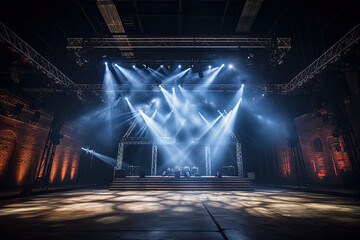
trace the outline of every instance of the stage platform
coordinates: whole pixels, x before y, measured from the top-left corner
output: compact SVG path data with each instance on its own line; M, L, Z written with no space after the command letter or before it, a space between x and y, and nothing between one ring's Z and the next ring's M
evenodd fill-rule
M132 191L130 190L139 191L151 190L178 191L200 191L204 190L209 191L253 191L253 187L252 183L249 179L245 178L225 176L221 178L217 178L213 176L193 177L183 177L177 178L173 177L149 176L142 178L131 176L132 177L120 178L114 178L114 179L109 188L109 190L118 191Z

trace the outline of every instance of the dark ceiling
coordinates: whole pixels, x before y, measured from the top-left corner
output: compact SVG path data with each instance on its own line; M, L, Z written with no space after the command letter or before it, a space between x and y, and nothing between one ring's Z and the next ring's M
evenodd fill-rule
M253 77L252 81L286 83L294 76L352 28L360 22L358 1L354 0L333 1L327 0L303 0L299 1L283 0L253 0L262 3L252 23L247 31L237 31L237 26L242 16L246 0L160 0L156 1L148 0L113 0L127 36L145 36L149 37L158 36L231 36L235 35L249 37L290 37L292 41L292 48L287 55L283 64L274 66L260 54L254 64L249 67L248 71ZM98 7L96 0L89 0L71 1L67 0L47 1L20 1L14 0L2 3L0 11L0 20L62 71L76 83L102 83L104 69L102 63L104 55L114 61L121 61L122 57L118 49L89 53L93 59L92 64L80 67L76 64L74 54L66 49L67 37L110 37L114 35L109 29ZM46 78L39 74L31 75L28 68L21 61L10 55L6 47L1 46L1 63L2 76L11 74L14 70L24 75L31 76L31 84L46 82ZM250 53L249 49L239 51L211 51L211 58L237 57L241 61ZM184 51L174 49L169 54L194 58L209 57L209 53L202 51ZM140 59L154 56L153 51L134 51L135 57Z

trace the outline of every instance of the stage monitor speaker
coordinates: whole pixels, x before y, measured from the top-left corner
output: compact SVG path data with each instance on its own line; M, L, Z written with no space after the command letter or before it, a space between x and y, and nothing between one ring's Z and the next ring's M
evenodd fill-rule
M175 171L175 178L180 178L180 171Z
M141 171L143 172L140 172L140 178L145 178L145 172Z
M116 170L115 173L115 178L126 178L126 170L124 169L119 169L121 170Z

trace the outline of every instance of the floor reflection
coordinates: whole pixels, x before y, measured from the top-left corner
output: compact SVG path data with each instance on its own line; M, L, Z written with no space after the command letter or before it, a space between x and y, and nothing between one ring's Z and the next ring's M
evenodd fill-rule
M294 231L300 239L304 237L311 239L326 236L327 229L331 232L342 233L347 230L348 238L359 236L360 216L359 200L355 200L318 194L275 190L269 190L250 192L231 191L227 192L197 192L185 191L181 192L159 191L137 192L138 191L112 192L105 190L84 190L61 193L55 193L29 198L25 200L16 200L4 202L0 205L0 223L3 229L9 234L24 234L29 231L36 232L46 228L45 234L48 230L56 230L59 234L68 231L96 231L113 231L134 231L134 236L141 231L161 231L168 232L177 231L204 232L218 234L218 229L207 211L208 210L229 236L246 236L251 239L261 239L263 232L267 233L268 239L281 239Z

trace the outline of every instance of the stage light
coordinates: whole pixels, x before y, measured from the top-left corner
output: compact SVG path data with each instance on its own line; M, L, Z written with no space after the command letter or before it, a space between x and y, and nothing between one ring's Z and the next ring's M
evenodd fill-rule
M108 63L106 60L104 63L107 67Z
M263 93L262 96L263 97L266 95Z
M181 68L183 66L179 65L178 64L178 68Z
M142 65L146 68L147 67L146 64L144 64Z
M133 65L131 66L134 68L137 66Z
M191 68L195 67L193 66L195 65L191 65Z
M226 64L222 64L221 67L224 67L225 65Z
M251 58L250 55L246 58L250 59Z
M162 88L162 87L160 83L159 87Z
M163 65L160 65L160 68L163 68Z
M175 91L175 89L176 88L172 87L172 91Z
M241 87L244 87L246 85L242 84Z
M128 97L126 97L125 98L128 102Z
M115 66L118 66L118 64L115 64Z
M181 85L178 85L179 88L181 88Z
M208 67L210 70L212 66L210 65Z
M231 63L229 66L229 69L232 69L233 67L233 65Z

